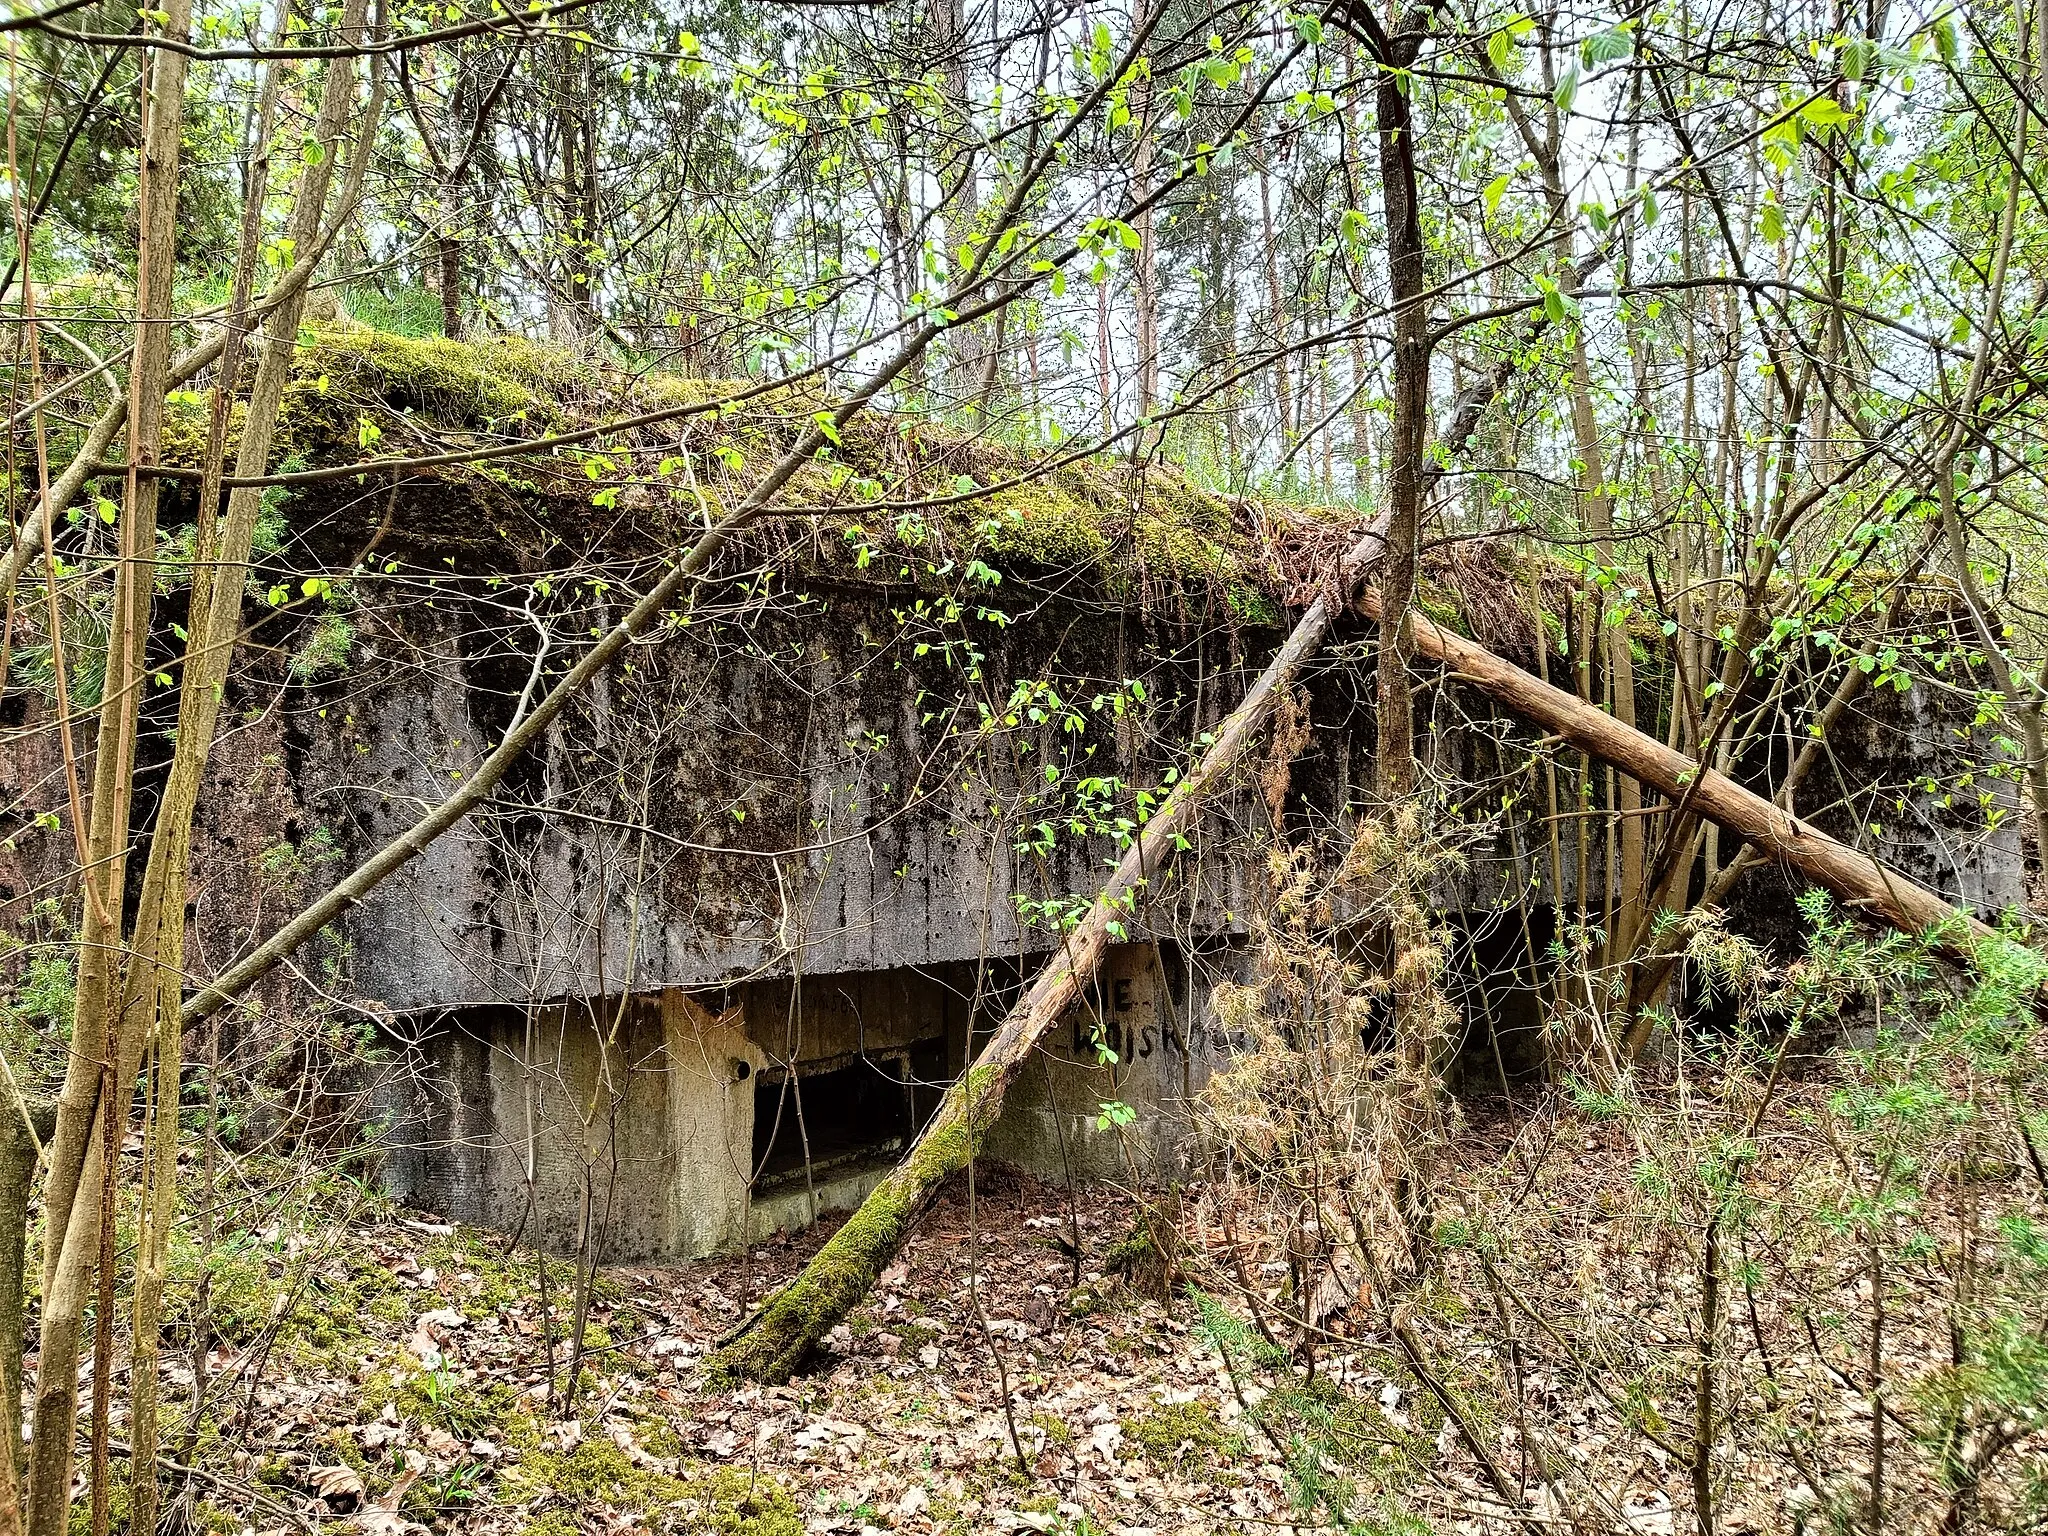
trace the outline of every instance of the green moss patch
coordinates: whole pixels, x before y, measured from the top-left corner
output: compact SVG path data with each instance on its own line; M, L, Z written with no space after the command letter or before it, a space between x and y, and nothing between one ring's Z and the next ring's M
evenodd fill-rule
M422 1262L460 1278L463 1309L472 1315L505 1311L523 1303L538 1302L539 1263L546 1262L550 1287L558 1297L571 1294L577 1268L570 1260L554 1257L539 1259L530 1251L509 1250L503 1238L481 1230L459 1227L453 1234L437 1237L422 1250ZM592 1299L599 1306L616 1305L625 1295L616 1278L599 1271L593 1282Z
M716 1533L720 1536L800 1536L804 1526L791 1495L773 1478L735 1469L716 1469L685 1476L640 1463L610 1439L592 1437L568 1451L531 1451L504 1475L508 1491L526 1495L536 1506L526 1530L565 1528L544 1523L570 1517L567 1529L577 1529L574 1516L587 1516L600 1508L612 1510L654 1531Z
M380 1412L383 1405L390 1402L402 1418L444 1430L464 1440L490 1438L515 1443L536 1438L534 1423L517 1392L509 1384L481 1379L474 1371L447 1367L406 1369L403 1365L376 1372L363 1381L360 1399L368 1413Z
M407 500L430 494L466 510L474 530L457 553L457 568L493 569L539 559L557 543L579 549L593 538L667 545L733 507L833 402L808 384L761 390L758 382L622 374L558 348L511 336L460 340L398 336L339 319L303 329L278 424L276 462L319 468L519 442L682 407L713 407L700 415L602 434L559 449L416 471L406 477ZM957 573L971 561L1015 574L1081 573L1114 597L1150 600L1178 593L1184 607L1247 623L1278 618L1266 553L1249 517L1171 467L1120 462L1048 464L1038 452L941 425L871 412L856 418L787 484L781 506L819 520L821 531L887 549L890 558L871 564L829 537L833 574L892 580ZM196 394L175 396L169 408L164 459L190 469L204 461L209 403ZM402 518L401 536L440 557L448 552L433 537L443 516ZM310 487L302 496L309 523L332 511L332 493ZM238 440L242 406L237 405L229 442Z
M1176 471L1155 465L1141 473L1071 465L1024 484L1006 486L969 505L968 543L974 554L999 567L1096 568L1109 577L1114 590L1131 594L1143 588L1199 590L1220 594L1228 610L1244 619L1263 623L1277 616L1254 541L1238 524L1229 503L1198 488ZM1028 459L1000 466L1010 477L1029 470Z
M304 331L281 416L282 437L304 452L341 446L381 450L379 441L363 442L362 420L377 426L393 418L414 418L443 429L533 435L566 423L580 398L594 394L599 381L569 353L510 336L473 341L399 337L353 325Z
M1184 1461L1213 1465L1234 1460L1244 1454L1248 1446L1241 1435L1225 1428L1207 1406L1197 1402L1165 1404L1142 1415L1121 1421L1125 1439L1138 1446L1156 1464L1166 1469Z

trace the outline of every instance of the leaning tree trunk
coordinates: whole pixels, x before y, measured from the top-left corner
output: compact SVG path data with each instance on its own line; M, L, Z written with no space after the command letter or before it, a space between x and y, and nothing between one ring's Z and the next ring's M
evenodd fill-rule
M1212 746L1147 822L1088 911L1007 1016L970 1070L952 1085L906 1157L793 1281L774 1296L713 1359L715 1372L777 1382L788 1377L832 1327L863 1299L942 1186L974 1156L1001 1110L1006 1089L1042 1038L1082 995L1114 937L1170 868L1185 828L1244 756L1272 708L1320 645L1342 607L1342 599L1384 547L1388 522L1382 517L1345 556L1339 588L1316 598L1270 665L1216 733Z
M1209 751L1152 818L1084 917L1009 1014L967 1073L951 1087L904 1159L789 1285L777 1292L708 1363L715 1375L785 1381L837 1322L861 1302L947 1180L966 1166L999 1116L1007 1087L1039 1043L1080 996L1110 945L1112 925L1123 925L1170 865L1181 830L1242 758L1274 702L1328 633L1337 605L1329 594L1318 599L1221 730ZM1935 933L1945 949L1966 958L1992 930L1920 885L1792 817L1787 811L1584 701L1409 611L1414 653L1441 663L1517 715L1725 828L1767 857L1790 865L1855 908L1914 935ZM1377 622L1382 612L1379 593L1356 582L1384 542L1384 519L1346 556L1341 587L1355 611Z
M20 1407L24 1350L24 1321L28 1218L40 1148L54 1127L54 1107L28 1105L9 1078L0 1088L0 1536L13 1536L21 1530L22 1428Z
M1995 931L1916 882L1793 817L1787 810L1578 697L1541 680L1475 642L1445 630L1419 615L1410 615L1417 654L1446 665L1462 685L1475 688L1524 721L1548 732L1733 834L1763 857L1788 865L1854 909L1912 935L1934 934L1944 950L1967 961L1979 940L1996 936ZM1355 598L1356 611L1377 622L1381 614L1378 594L1367 587Z

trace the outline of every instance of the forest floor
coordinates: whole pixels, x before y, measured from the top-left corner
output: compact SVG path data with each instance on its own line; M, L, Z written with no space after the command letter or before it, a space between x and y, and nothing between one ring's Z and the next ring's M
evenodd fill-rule
M549 1403L564 1374L559 1341L552 1373L542 1362L538 1270L530 1255L507 1259L501 1239L398 1210L320 1235L318 1251L270 1243L272 1282L293 1266L304 1276L264 1363L269 1327L213 1352L212 1374L237 1376L193 1514L200 1528L273 1532L351 1524L373 1536L431 1529L481 1533L704 1529L750 1536L873 1531L1162 1532L1286 1528L1295 1505L1279 1453L1235 1427L1244 1410L1192 1304L1163 1305L1114 1273L1136 1225L1133 1201L1095 1188L1073 1208L1062 1192L1007 1173L985 1171L971 1209L964 1187L949 1193L813 1370L786 1387L712 1388L699 1363L754 1302L795 1271L833 1225L729 1259L668 1268L607 1268L592 1297L584 1389L573 1415ZM567 1329L567 1265L550 1265L556 1331Z
M1064 1191L995 1169L951 1189L812 1369L782 1388L708 1383L703 1360L837 1223L718 1261L604 1269L590 1295L583 1388L572 1410L560 1406L572 1268L509 1250L504 1238L408 1212L331 1175L303 1179L285 1199L267 1179L260 1212L230 1228L205 1263L218 1342L208 1355L209 1411L175 1456L202 1469L179 1506L189 1529L267 1536L323 1531L371 1536L603 1536L632 1530L758 1536L1043 1532L1071 1536L1335 1530L1378 1536L1580 1529L1650 1536L1693 1530L1683 1419L1697 1345L1682 1229L1629 1214L1645 1186L1643 1144L1622 1122L1565 1109L1556 1115L1468 1121L1447 1202L1503 1188L1515 1262L1494 1302L1533 1321L1594 1318L1502 1347L1470 1250L1446 1247L1443 1284L1406 1302L1435 1374L1419 1377L1365 1297L1317 1308L1321 1343L1312 1360L1261 1339L1248 1314L1286 1304L1286 1265L1236 1265L1259 1218L1198 1185L1180 1195L1183 1281L1165 1302L1134 1199L1097 1186L1070 1202ZM1819 1497L1854 1499L1871 1415L1854 1373L1861 1272L1802 1203L1773 1242L1813 1241L1815 1272L1792 1309L1741 1302L1729 1316L1730 1384L1719 1530L1726 1536L1794 1530ZM1928 1411L1949 1335L1909 1273L1885 1356L1899 1393L1892 1452L1901 1532L1940 1525L1940 1480L1906 1465ZM2048 1181L2007 1162L1977 1173L1986 1286L2048 1230ZM2006 1506L2048 1490L2048 1419L2006 1452ZM1507 1513L1441 1402L1462 1401L1503 1487L1521 1477L1524 1506ZM1813 1147L1782 1137L1752 1182L1790 1188L1819 1164ZM1943 1241L1943 1200L1895 1220ZM1494 1378L1511 1369L1525 1384L1526 1409L1501 1408ZM190 1357L170 1366L169 1404L190 1401Z

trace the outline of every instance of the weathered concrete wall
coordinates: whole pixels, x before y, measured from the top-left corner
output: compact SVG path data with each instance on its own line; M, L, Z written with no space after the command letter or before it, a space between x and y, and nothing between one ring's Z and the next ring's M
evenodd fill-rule
M1111 845L1075 835L1044 793L1043 768L1155 788L1240 697L1278 637L1240 624L1220 599L1179 590L1168 601L1112 603L1078 579L1054 591L1015 578L987 595L995 607L936 618L918 585L819 574L792 552L772 590L715 591L687 625L663 629L562 718L493 804L412 863L342 924L346 991L397 1014L647 990L744 986L754 979L983 963L1046 952L1053 930L1024 920L1019 904L1094 888ZM239 682L199 819L192 964L200 976L220 967L342 870L416 821L501 737L533 673L536 634L516 603L492 599L494 575L466 574L446 588L413 576L373 590L347 614L355 633L346 668L317 686L290 685L256 667ZM1968 778L1970 700L1924 686L1866 694L1802 797L1802 813L1984 913L2021 898L2019 827L2009 781ZM1561 882L1530 812L1545 814L1543 774L1528 767L1529 736L1449 686L1425 692L1423 754L1444 783L1516 794L1518 810L1435 896L1443 910L1476 912L1578 899L1569 842ZM1372 780L1370 689L1357 642L1334 648L1307 680L1313 732L1291 773L1286 815L1299 825L1339 823ZM1259 883L1233 839L1268 820L1258 764L1200 823L1154 931L1188 937L1229 932ZM68 840L15 818L0 854L0 897L49 886L68 855ZM58 799L50 734L19 736L0 757L0 784L24 807ZM1072 705L1070 715L978 738L950 733L1005 705L1019 682L1047 683ZM616 614L620 599L592 588L550 599L551 666ZM1800 742L1775 739L1739 769L1766 790ZM1017 831L1043 815L1060 835L1048 861L1016 849ZM1100 707L1128 679L1145 691ZM1596 904L1605 849L1590 860Z
M610 685L556 728L505 809L445 837L349 918L355 988L404 1011L667 986L738 985L757 975L837 975L1043 952L1051 937L1019 917L1018 899L1092 885L1108 842L1063 836L1048 865L1013 848L1015 822L991 806L1031 792L1044 762L1085 741L1083 772L1154 785L1187 741L1233 706L1252 670L1227 663L1230 636L1197 630L1145 639L1140 616L1055 610L992 634L977 677L927 655L877 659L867 635L889 624L885 609L858 593L798 622L756 620L741 647L674 634L648 653L629 692ZM477 682L453 613L412 615L405 641L409 666L385 687L355 691L345 719L308 732L297 761L307 820L332 827L350 852L386 842L463 775L503 726L489 717L497 696ZM1084 699L1125 676L1144 675L1153 704L1115 725L1082 706L1085 734L1046 728L1021 762L1016 741L988 745L945 733L955 706L1007 695L1016 679L1047 678ZM1218 926L1246 894L1235 862L1193 859L1180 908ZM1218 807L1216 831L1243 824L1244 803ZM649 826L645 841L617 831L626 821Z
M501 810L445 837L350 918L355 988L402 1010L672 986L738 985L755 976L836 975L1045 952L1050 931L1020 919L1018 903L1095 886L1109 842L1072 836L1059 813L1029 806L1042 765L1156 786L1179 754L1238 700L1270 635L1148 624L1144 616L1047 601L986 640L973 671L895 644L889 605L857 592L736 621L743 644L679 631L558 725ZM2020 901L2022 865L2011 784L1965 774L1985 743L1971 740L1967 700L1922 688L1868 694L1801 797L1808 818L1983 913ZM345 720L310 723L292 757L304 824L331 826L350 853L384 843L442 794L502 730L502 656L483 663L459 610L409 615L404 668L352 696ZM1449 688L1430 693L1423 754L1444 783L1512 789L1519 806L1435 894L1445 911L1578 901L1570 825L1560 880L1535 820L1547 806L1526 733ZM1314 732L1290 779L1289 819L1339 818L1372 781L1372 723L1353 667L1333 658L1311 680ZM1240 790L1208 814L1160 932L1226 933L1256 885L1232 839L1267 819L1252 765ZM1018 679L1053 679L1069 698L1086 698L1125 677L1143 677L1148 700L1119 719L1081 709L1084 731L980 743L946 733L956 707L1006 695ZM1755 747L1739 771L1767 790L1800 744L1786 735ZM1021 820L1047 813L1062 835L1048 863L1015 848ZM1588 897L1598 906L1607 857L1596 837ZM372 671L397 640L365 637ZM1577 803L1568 771L1563 812Z
M607 1260L703 1255L745 1241L753 1116L753 1073L767 1062L735 1015L713 1016L680 992L638 996L600 1008L475 1009L434 1024L420 1041L418 1069L393 1083L383 1108L392 1121L385 1171L387 1187L414 1204L504 1232L520 1232L556 1251L574 1251L587 1233Z
M1209 984L1171 947L1132 943L1111 949L1099 983L1047 1041L1036 1068L1025 1069L1006 1098L1004 1114L988 1141L989 1154L1046 1178L1147 1180L1178 1170L1194 1149L1190 1137L1192 1101L1219 1067L1227 1063L1230 1044L1215 1030L1208 1006Z
M1015 988L995 983L964 964L935 973L901 970L752 983L719 1013L676 988L594 1007L476 1008L445 1014L416 1033L414 1070L393 1078L383 1108L392 1123L384 1169L387 1188L426 1208L573 1252L587 1229L607 1260L696 1257L720 1251L855 1205L900 1153L900 1141L753 1184L769 1104L784 1138L795 1135L798 1112L785 1067L797 1063L796 1090L813 1083L808 1112L815 1147L836 1107L819 1101L817 1075L850 1066L892 1072L910 1047L931 1076L918 1094L918 1116L928 1113L969 1049L970 1027L992 1029ZM1046 1044L1041 1066L1019 1079L987 1152L1049 1180L1150 1177L1173 1168L1188 1146L1188 1102L1228 1050L1207 1023L1206 991L1174 952L1136 943L1113 948L1101 983ZM1126 1123L1102 1125L1108 1102L1128 1107Z

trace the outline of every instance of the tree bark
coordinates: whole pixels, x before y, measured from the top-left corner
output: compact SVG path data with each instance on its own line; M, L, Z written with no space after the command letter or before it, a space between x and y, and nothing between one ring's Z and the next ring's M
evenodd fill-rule
M29 1106L9 1085L6 1104L0 1107L0 1431L0 1536L20 1531L20 1481L22 1474L21 1377L24 1352L24 1311L27 1227L39 1150L54 1128L54 1105Z
M1419 559L1431 401L1432 341L1426 297L1426 250L1421 225L1409 68L1415 63L1432 12L1424 5L1412 25L1391 7L1384 27L1360 4L1348 16L1368 45L1376 68L1374 112L1380 166L1389 295L1393 313L1392 420L1387 470L1389 533L1381 578L1386 618L1380 629L1375 681L1377 728L1374 813L1392 830L1416 791L1413 708L1409 661L1414 644L1410 619ZM1418 1274L1427 1266L1435 1223L1431 1205L1434 1152L1441 1139L1439 1042L1434 1010L1408 957L1427 944L1426 895L1404 876L1390 895L1389 998L1399 1071L1393 1087L1402 1153L1393 1199L1406 1225L1410 1253Z
M1361 14L1378 69L1374 101L1386 226L1388 277L1393 319L1393 418L1388 469L1389 528L1382 580L1390 620L1383 628L1377 671L1377 791L1383 803L1405 799L1414 791L1413 718L1407 664L1412 643L1407 622L1418 563L1424 456L1429 431L1431 338L1425 301L1425 252L1420 223L1413 129L1406 70L1419 52L1420 32L1383 33Z
M969 90L969 18L965 0L933 0L929 10L932 53L941 73L945 132L953 137L952 145L942 149L932 172L943 187L950 177L954 183L938 214L946 271L960 268L962 247L977 236L980 213L979 156ZM950 328L946 336L946 409L962 409L976 401L990 343L985 324L970 322ZM963 309L980 294L965 290L954 297Z
M1595 558L1605 572L1617 567L1613 523L1615 505L1599 437L1590 364L1582 323L1574 319L1569 327L1569 370L1573 438L1579 463L1580 503L1584 528L1592 536ZM1561 170L1563 130L1554 98L1544 105L1544 131L1540 136L1512 91L1503 95L1509 116L1540 171L1547 202L1559 231L1555 243L1559 292L1574 297L1582 284L1574 251L1575 220ZM1618 892L1610 870L1610 907L1617 907L1625 919L1608 932L1608 955L1614 959L1626 957L1631 931L1625 916L1639 908L1644 892L1645 837L1639 786L1624 777L1612 812L1618 813L1619 869ZM1614 715L1629 727L1636 724L1635 682L1627 627L1602 620L1595 592L1595 611ZM1555 90L1550 36L1543 33L1544 80ZM1578 659L1581 669L1590 668L1590 650ZM1481 65L1489 77L1497 79L1489 65ZM1591 673L1581 670L1591 689Z
M1283 468L1283 484L1291 484L1294 407L1289 350L1289 324L1279 266L1279 244L1273 217L1269 169L1261 163L1258 178L1264 273L1267 291L1269 322L1272 333L1274 390L1278 419L1278 455Z
M230 346L216 390L204 481L175 750L161 800L130 937L114 1081L127 1085L151 1048L157 1053L152 1113L136 1254L131 1417L131 1515L136 1531L155 1530L159 1332L170 1226L174 1218L184 940L191 829L214 739L242 613L243 585L264 493L246 485L231 492L223 524L213 518L226 450L226 429L242 362L240 346ZM266 472L305 300L303 287L271 312L238 446L235 474L246 479ZM344 57L329 64L313 133L322 155L306 167L295 193L288 235L298 248L316 241L333 175L355 104L356 61ZM254 200L238 260L231 336L242 330L254 266L266 167L260 161L251 179ZM359 182L383 101L377 90L356 135L350 181ZM367 0L345 0L339 35L353 46L366 37Z
M1155 157L1152 82L1147 72L1133 82L1130 92L1133 137L1131 198L1141 206L1134 224L1139 243L1135 254L1134 295L1136 330L1137 412L1141 420L1149 420L1159 404L1160 377L1159 286L1154 211L1149 201ZM1149 428L1137 434L1134 451L1139 458L1148 457L1158 449L1161 432ZM1147 9L1153 0L1135 0L1134 30L1148 31Z
M104 1190L79 1182L98 1106L110 1079L134 747L153 582L159 481L146 472L156 461L169 372L180 153L187 58L162 49L151 56L147 127L138 162L142 188L134 349L128 403L130 471L120 525L121 547L95 757L73 1038L51 1146L51 1171L45 1196L44 1291L35 1410L24 1523L31 1536L58 1536L67 1520L78 1403L78 1368L87 1288L113 1245L112 1212ZM112 1361L110 1310L103 1304L96 1328L92 1531L104 1532L108 1520L106 1450ZM191 0L170 0L164 34L182 39L191 29Z
M445 232L437 236L439 283L443 333L449 339L459 340L462 336L461 309L462 286L460 242L456 236ZM461 190L458 184L450 184L444 188L444 198L456 208L460 207ZM445 217L454 223L459 215L452 212Z

